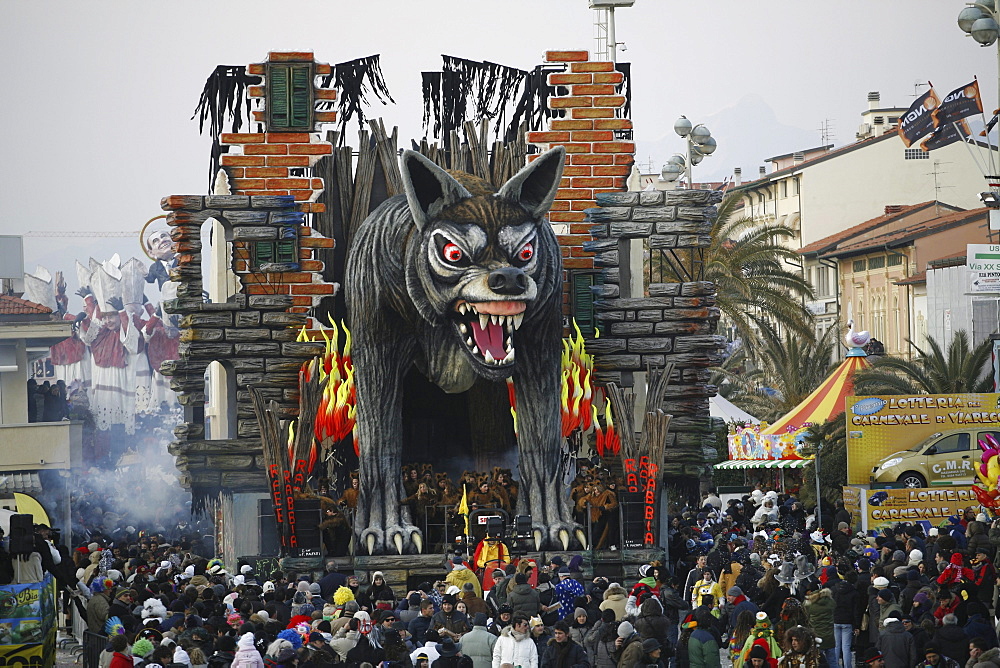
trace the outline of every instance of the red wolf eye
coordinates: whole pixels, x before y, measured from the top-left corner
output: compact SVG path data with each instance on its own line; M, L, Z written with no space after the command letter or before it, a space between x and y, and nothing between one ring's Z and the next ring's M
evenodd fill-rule
M462 250L454 243L447 243L442 249L442 257L449 262L455 263L461 260L463 256Z
M520 261L525 262L529 261L533 256L533 245L529 242L522 247L518 253L517 256Z

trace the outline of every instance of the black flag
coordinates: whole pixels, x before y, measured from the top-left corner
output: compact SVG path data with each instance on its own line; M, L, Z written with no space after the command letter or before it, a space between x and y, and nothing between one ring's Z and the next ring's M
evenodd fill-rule
M960 87L948 94L933 113L934 123L935 128L946 125L982 112L983 110L981 97L977 79L968 84Z
M970 130L965 119L961 119L956 122L940 126L928 137L919 146L925 151L929 151L946 146L959 141L964 141L970 134Z
M932 87L928 91L918 98L901 118L898 131L899 135L907 148L920 138L934 130L933 113L939 104L939 100Z

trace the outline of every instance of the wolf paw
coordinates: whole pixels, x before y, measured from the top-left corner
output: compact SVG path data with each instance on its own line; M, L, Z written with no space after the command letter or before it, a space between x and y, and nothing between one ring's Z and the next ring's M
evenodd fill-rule
M387 554L422 553L423 547L423 541L422 534L417 527L410 525L394 525L384 529L377 527L366 528L361 534L360 546L370 555L379 554Z
M423 550L423 540L421 531L416 527L412 525L395 525L386 528L385 534L386 538L385 552L391 554L394 550L396 554L413 553L420 554Z
M582 549L587 549L588 545L585 533L579 525L569 522L556 521L546 525L533 525L532 532L536 550L548 549L559 550L569 550L571 546Z

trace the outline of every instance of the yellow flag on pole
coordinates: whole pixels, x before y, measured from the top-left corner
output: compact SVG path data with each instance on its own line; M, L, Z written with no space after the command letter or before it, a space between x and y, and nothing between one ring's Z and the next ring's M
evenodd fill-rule
M460 503L458 507L458 512L463 515L464 520L465 532L467 538L470 534L469 515L469 511L467 499L467 485L463 484L463 495Z

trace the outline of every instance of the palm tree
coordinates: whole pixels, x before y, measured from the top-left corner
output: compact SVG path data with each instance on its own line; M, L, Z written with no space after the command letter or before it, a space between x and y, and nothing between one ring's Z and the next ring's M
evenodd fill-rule
M987 338L973 349L966 330L957 330L945 353L939 343L932 337L928 336L928 351L922 350L910 341L920 355L912 361L890 356L874 358L871 368L857 372L854 382L856 394L936 394L989 392L993 390L992 367L990 363L993 343Z
M765 323L758 335L761 342L751 363L746 344L737 350L723 365L713 370L715 374L712 382L726 388L725 397L747 412L763 420L773 421L790 411L819 386L829 375L833 367L832 356L838 329L830 328L818 342L786 330L782 335Z
M734 216L741 198L730 194L720 203L712 230L710 246L699 251L671 254L653 250L650 255L650 275L659 274L675 281L705 280L715 283L717 291L717 304L725 321L732 325L738 338L752 347L761 341L759 333L779 323L805 337L813 337L812 316L803 304L803 299L813 299L813 289L800 273L789 269L786 260L797 265L802 258L784 242L798 235L794 229L780 224L760 224L745 216Z

